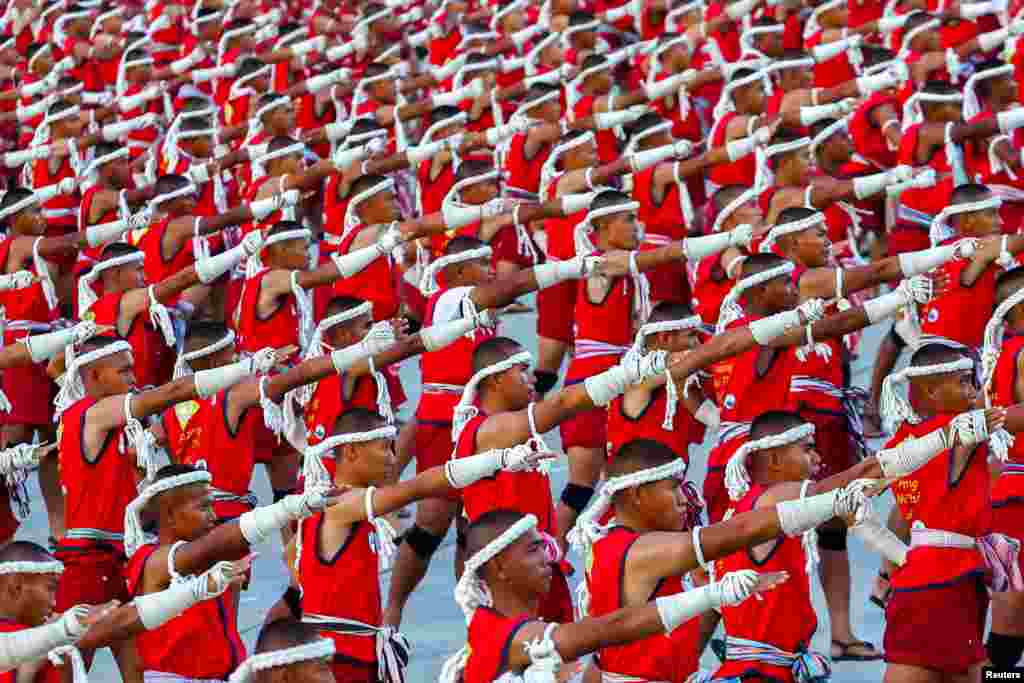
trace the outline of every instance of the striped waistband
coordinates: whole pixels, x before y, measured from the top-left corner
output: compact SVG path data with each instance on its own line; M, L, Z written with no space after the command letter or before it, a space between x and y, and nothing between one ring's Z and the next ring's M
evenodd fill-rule
M446 384L442 383L426 383L422 385L422 393L443 394L452 394L461 395L465 389L463 385Z
M922 547L936 547L970 549L975 548L977 544L976 538L955 532L933 529L911 529L911 548Z
M124 537L122 533L109 532L101 529L85 528L73 528L66 531L64 538L72 540L86 540L104 542L123 543Z
M613 355L619 356L625 353L629 347L616 345L589 339L576 339L574 347L574 358L581 359Z
M1007 475L1011 476L1016 475L1024 475L1024 464L1008 462L1003 464L1001 475Z
M752 423L746 422L724 421L720 423L717 435L717 440L715 445L719 446L733 439L743 437L749 434Z
M934 219L934 215L917 210L900 203L897 209L897 218L908 223L919 225L925 228L929 228Z
M222 683L225 679L204 679L192 678L173 673L153 671L143 671L143 683Z
M1024 190L1011 186L999 184L988 184L987 187L992 195L1006 201L1018 203L1024 201Z
M660 680L648 679L622 674L611 672L600 671L602 683L669 683L668 681Z
M374 626L357 620L310 613L305 613L302 617L303 622L317 627L318 629L344 635L369 636L375 636L379 632L383 631L382 627Z
M34 332L39 333L48 332L53 329L53 324L28 320L12 320L6 322L5 327L6 331L24 331L30 333Z
M795 375L791 378L790 387L790 391L795 393L808 392L818 392L832 397L841 399L845 397L846 393L844 389L826 380L810 376Z
M234 502L243 503L253 508L257 507L258 501L256 496L251 492L244 495L240 495L215 488L211 490L211 497L214 502Z

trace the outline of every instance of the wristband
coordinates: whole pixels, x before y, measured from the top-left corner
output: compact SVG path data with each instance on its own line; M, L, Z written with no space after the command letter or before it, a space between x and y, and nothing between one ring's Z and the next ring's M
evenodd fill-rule
M945 431L940 428L921 437L909 439L902 442L895 447L881 450L875 455L884 477L890 479L902 477L911 474L926 464L933 458L948 448Z
M799 327L802 323L799 311L795 310L790 310L751 322L748 328L755 342L762 346L766 345L795 327Z

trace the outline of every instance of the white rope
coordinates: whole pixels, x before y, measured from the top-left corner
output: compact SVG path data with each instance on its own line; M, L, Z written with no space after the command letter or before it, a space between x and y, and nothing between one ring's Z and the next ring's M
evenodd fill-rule
M528 514L519 520L495 539L486 545L466 561L463 573L455 588L455 600L465 615L467 624L469 624L476 609L481 606L492 606L493 600L490 591L478 572L487 563L523 536L537 527L538 521L534 515Z
M712 232L719 232L725 220L738 209L747 204L757 199L757 193L752 189L747 189L730 202L720 211L716 217L712 227Z
M431 262L423 271L419 287L420 291L424 296L429 297L441 290L436 278L438 273L449 266L479 259L491 259L493 251L489 245L479 248L442 256Z
M752 288L768 282L775 278L790 275L795 269L793 262L787 262L783 264L749 276L738 281L730 290L724 299L720 309L718 322L716 328L716 334L722 334L729 324L743 317L744 311L739 302L740 297L748 290Z
M278 668L294 664L325 659L332 659L335 653L335 644L333 640L326 638L320 638L313 642L297 646L250 656L232 673L229 679L229 683L245 683L253 678L255 673L274 668Z
M25 574L62 574L64 571L64 564L56 560L50 561L16 561L0 562L0 575Z
M307 229L295 229L285 231L271 235L263 240L260 250L249 257L246 263L246 279L252 279L265 269L259 254L272 245L285 241L301 239L308 243L312 238L312 232Z
M1010 64L979 71L971 75L964 84L963 113L963 121L970 121L981 112L981 104L976 91L977 84L983 80L1012 76L1014 72L1014 66Z
M355 195L350 201L347 207L344 215L342 241L360 224L360 220L356 212L357 207L368 199L377 194L384 192L395 192L395 181L391 178L387 178Z
M194 471L173 476L154 482L145 487L139 495L130 502L126 508L124 521L125 533L124 537L125 553L129 558L133 556L137 550L148 542L141 520L141 514L150 501L159 494L177 488L198 484L210 484L212 480L211 474L204 470Z
M731 456L726 466L724 480L730 499L734 501L740 501L749 491L751 481L747 466L747 459L750 454L760 451L791 445L814 435L815 431L815 425L808 423L791 428L779 434L771 435L755 440L747 441Z
M564 154L575 148L588 144L596 144L593 132L588 131L583 134L559 144L552 149L542 166L538 195L542 197L548 196L547 190L557 171L558 164Z
M93 288L93 284L97 281L100 275L107 270L125 265L144 262L145 256L142 252L137 252L103 260L95 264L90 271L79 279L78 288L78 294L79 318L83 318L85 314L99 298Z
M520 365L532 363L533 359L532 354L528 351L521 351L504 360L483 368L476 372L464 386L459 402L454 409L452 423L452 440L457 451L460 435L469 421L479 414L479 410L475 405L477 390L478 386L484 379L501 373ZM452 457L456 456L454 449Z
M183 352L179 354L174 368L173 379L177 379L194 374L193 370L189 364L190 361L205 357L216 353L233 345L236 340L236 335L233 330L229 330L225 336L209 345L196 349L190 352Z
M825 225L826 221L825 216L822 212L815 212L814 214L802 219L785 223L779 224L772 228L760 246L759 251L763 253L771 253L773 247L780 237L805 231L818 225Z
M950 205L942 209L939 214L935 216L929 230L932 246L936 246L946 240L956 236L956 231L948 223L948 219L956 215L992 209L1000 209L1003 201L997 197L991 197L983 200Z
M86 391L80 374L80 370L91 363L111 355L119 353L128 353L130 357L132 353L130 344L125 341L119 341L78 356L75 355L74 346L70 344L65 350L66 368L62 386L54 402L55 421L59 419L63 412L85 397Z
M897 385L908 382L910 378L968 371L974 369L974 362L968 358L962 358L957 360L938 364L921 366L910 366L898 372L891 373L884 379L882 388L879 413L890 423L893 432L905 421L915 424L920 424L921 420L907 399L896 392Z

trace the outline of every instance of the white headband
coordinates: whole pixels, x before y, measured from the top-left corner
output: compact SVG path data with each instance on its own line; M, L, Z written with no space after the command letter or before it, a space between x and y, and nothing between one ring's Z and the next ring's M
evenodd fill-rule
M105 357L124 352L131 356L132 352L129 342L119 340L113 343L78 356L75 353L73 344L66 347L65 352L66 368L62 386L54 402L55 420L59 420L61 414L75 403L85 397L86 393L79 371L86 366Z
M663 332L669 332L702 328L703 324L702 318L698 315L694 315L685 318L646 323L641 326L635 336L631 351L644 355L648 352L646 345L646 338L651 335Z
M812 140L810 146L811 155L816 155L817 148L834 135L848 130L848 118L844 117L837 120L820 131Z
M229 683L245 683L257 672L303 662L333 658L336 648L334 641L327 638L319 638L315 641L297 646L250 656L229 677Z
M789 275L794 271L795 267L793 263L788 261L780 265L749 276L738 281L730 290L721 304L718 322L716 328L716 335L724 332L729 324L743 317L744 312L739 303L740 296L749 289L766 283L776 278Z
M0 575L23 574L62 574L64 571L64 566L62 562L54 560L55 561L18 561L0 562Z
M991 197L983 200L950 205L944 208L932 221L929 232L932 246L936 246L942 242L956 236L956 232L947 222L950 217L961 214L992 209L1000 209L1003 201L997 197Z
M193 471L161 479L146 486L140 494L126 506L124 525L125 529L124 544L126 554L130 559L139 548L147 542L146 535L142 526L141 514L146 505L158 494L177 488L201 483L208 484L213 480L210 473L204 470Z
M759 251L762 253L771 253L774 245L779 238L783 236L800 232L811 228L817 225L824 225L826 222L825 215L819 211L805 218L777 225L770 230L767 236L760 246Z
M560 101L561 91L553 91L526 101L517 108L514 113L512 118L520 117L525 115L527 111L534 108L553 101Z
M883 383L880 402L880 413L890 424L894 430L905 421L915 424L920 424L921 420L907 399L899 395L896 391L896 385L907 382L910 378L968 371L974 369L974 362L969 358L962 358L956 361L924 366L909 366L899 372L888 374Z
M739 501L748 493L751 481L747 467L747 457L752 453L794 444L815 434L815 426L809 422L792 428L781 433L746 442L730 457L725 469L725 484L731 501Z
M905 57L911 50L911 43L918 35L927 31L936 30L941 27L941 22L937 19L932 19L912 29L902 36L901 47L897 56L899 58Z
M260 27L256 22L251 24L225 31L218 42L217 55L217 64L220 65L223 61L224 56L227 49L228 42L233 39L249 33L254 33L258 31Z
M722 225L727 218L738 209L749 202L756 200L758 195L752 188L744 191L723 208L717 215L712 227L712 233L717 232L721 230Z
M981 112L981 105L976 90L977 84L981 81L995 78L1012 76L1014 72L1014 65L1007 64L1002 66L976 72L969 77L964 85L963 116L964 121L970 121Z
M93 285L102 273L110 269L134 263L144 263L145 257L143 252L135 252L99 261L84 275L79 279L78 294L79 317L83 316L98 299L96 293L93 289Z
M455 600L463 611L468 625L478 607L491 605L493 601L490 591L478 573L483 566L522 537L537 527L538 519L530 513L519 520L495 539L486 545L466 561L463 573L455 588Z
M528 351L521 351L504 360L485 367L476 372L464 386L459 402L454 409L452 423L452 441L457 449L460 436L468 422L480 412L475 405L477 390L480 383L487 378L501 373L523 364L530 365L533 361L532 354Z
M236 333L232 330L228 330L228 334L213 343L190 352L183 352L178 355L177 363L174 368L173 378L177 379L193 374L193 371L189 364L189 361L205 357L216 353L233 345L236 340Z
M260 253L271 245L290 240L302 239L308 243L312 238L312 232L307 229L293 229L274 234L266 238L263 242L260 251L250 256L246 263L246 279L252 279L265 268L260 257Z
M847 0L828 0L828 1L814 8L812 13L805 25L803 35L805 40L822 30L818 20L819 15L825 12L845 5Z
M443 128L454 125L465 125L468 121L468 113L459 111L459 113L431 124L427 129L421 139L420 145L423 145L433 141L433 135Z
M342 240L353 230L359 225L360 220L356 212L357 207L371 197L382 192L395 192L395 180L389 177L353 196L346 208L343 224L343 229Z
M156 196L149 202L150 206L155 207L167 202L183 197L198 193L198 187L190 182L186 185L172 191Z
M756 38L761 35L766 35L784 32L785 27L781 25L772 25L770 26L760 26L751 28L743 31L740 37L740 44L742 51L751 52L755 53L762 57L766 55L755 48L753 43Z
M484 258L490 259L493 253L490 245L479 248L442 256L434 260L424 269L419 288L423 295L428 297L440 290L436 277L441 270L449 266Z
M637 212L640 208L639 202L633 201L626 201L595 209L589 209L585 218L574 228L574 242L577 255L588 256L596 252L596 248L589 236L594 232L593 220L600 218L621 213Z
M461 197L461 191L466 188L478 184L494 181L499 181L502 177L502 172L496 170L492 170L478 175L466 177L454 183L445 196L442 202L444 204L455 202L459 202Z
M229 98L236 98L241 97L247 93L242 88L247 83L263 76L270 76L272 73L272 65L266 64L246 75L240 77L233 82L229 89Z
M671 133L674 124L670 121L664 121L647 128L633 135L628 142L622 154L631 154L636 151L637 144L645 139L663 132Z
M588 144L596 144L596 139L592 131L588 131L569 140L560 143L553 148L542 165L538 195L544 198L547 194L547 189L557 172L557 166L563 154L575 148Z
M908 130L910 126L923 121L923 112L920 107L920 102L937 103L942 103L963 102L964 96L960 93L941 94L922 92L916 92L905 101L903 109L902 126L904 133Z

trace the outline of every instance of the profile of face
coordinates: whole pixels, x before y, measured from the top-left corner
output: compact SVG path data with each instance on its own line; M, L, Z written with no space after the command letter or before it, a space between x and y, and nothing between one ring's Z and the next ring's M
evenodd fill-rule
M785 175L788 178L795 180L797 185L805 185L809 183L811 175L812 161L809 145L791 152L781 155L778 162L778 166L779 174Z
M740 225L747 224L755 227L761 225L764 219L762 211L759 206L755 201L751 201L744 204L736 209L723 221L724 229L731 230Z
M460 194L464 203L476 206L483 205L497 198L500 193L499 184L497 179L490 180L473 183L461 190Z
M16 614L18 621L26 626L33 627L43 625L52 615L56 607L57 592L61 576L55 573L51 574L22 574L10 577L6 580L9 604L7 608Z
M794 251L798 261L806 267L811 268L825 267L829 262L831 253L831 243L828 237L826 226L819 224L791 236Z
M1003 222L999 208L989 208L962 214L954 220L961 235L965 237L986 237L1002 233Z
M500 582L508 584L516 590L535 595L544 595L549 591L553 574L548 548L548 543L537 530L533 529L522 536L500 553L489 563L488 576Z
M142 262L134 262L111 268L103 275L114 283L116 291L127 291L131 289L141 288L146 286L146 282L144 266Z
M98 386L102 387L107 394L117 394L130 393L136 389L136 379L133 360L130 354L126 352L120 352L105 357L96 361L85 368L86 372Z
M268 679L268 683L332 683L336 682L330 660L325 659L310 661L300 662L281 667L276 667L264 673L275 674L277 678Z
M689 515L689 502L683 492L681 480L673 477L656 481L637 487L634 494L637 503L647 519L654 524L654 530L669 532L685 531L685 525Z
M47 222L38 206L34 206L23 210L16 214L14 218L13 223L15 230L18 234L34 236L40 236L44 235L47 226Z
M638 247L643 238L643 226L637 219L635 212L631 211L624 211L605 217L601 217L598 229L606 238L607 243L610 248L620 250L632 250Z
M701 344L700 332L696 329L684 329L657 333L654 338L654 343L649 345L659 350L665 350L671 352L681 352L695 349Z
M978 406L980 397L973 369L964 371L912 378L910 382L910 396L912 403L923 401L930 412L959 413L968 411Z
M294 129L296 117L294 105L289 104L275 106L270 112L265 115L265 124L267 128L281 135L287 134Z
M784 49L782 32L773 32L759 35L754 42L755 48L772 58L781 58Z
M116 189L124 189L133 186L132 173L130 165L115 161L103 164L98 170L101 181L104 186Z
M562 116L562 108L559 98L553 98L552 100L535 107L527 112L531 114L536 118L544 122L554 124L558 124Z
M369 331L373 324L372 314L363 314L353 319L333 326L327 329L324 335L327 343L336 349L348 347L361 341Z
M394 192L390 190L385 190L372 195L361 203L358 210L365 224L387 224L401 219L401 213Z
M513 10L502 16L499 22L499 27L501 35L508 35L516 32L526 27L526 16L524 12L517 10Z
M366 486L385 484L396 474L397 458L394 448L394 443L392 439L381 438L366 442L347 444L342 444L339 448L342 457L353 466L350 472L359 478L358 484Z
M761 285L748 290L749 294L757 296L762 306L768 309L773 313L779 312L795 308L799 303L799 293L790 276L786 275L781 275Z
M596 146L593 141L579 145L565 152L563 159L563 164L566 169L575 170L593 167L597 165L599 160Z
M176 505L172 513L175 534L180 540L192 541L200 538L213 529L216 522L209 485L204 483L199 483L173 491L176 495Z
M822 462L820 456L816 450L813 436L809 436L795 443L774 449L767 454L771 466L784 481L802 481L811 478Z
M521 363L488 379L499 392L507 405L511 406L511 410L525 409L530 403L536 400L537 396L535 387L536 379L530 365L526 363Z
M748 114L759 114L764 112L766 97L762 82L759 80L744 86L737 88L734 92L734 101L742 106L743 113Z
M688 48L684 43L671 47L662 54L661 61L672 71L678 73L690 67L691 61L691 56Z
M281 268L296 270L306 270L309 265L308 242L303 238L296 238L278 242L267 247L272 263Z

